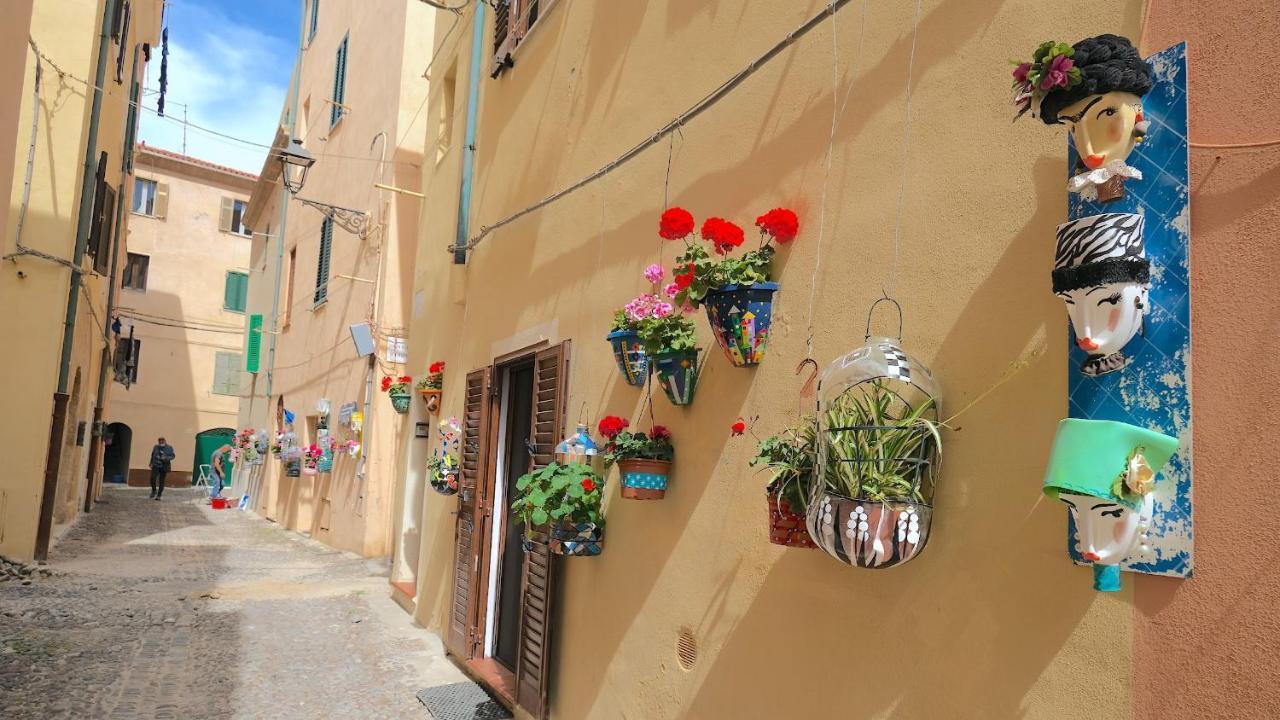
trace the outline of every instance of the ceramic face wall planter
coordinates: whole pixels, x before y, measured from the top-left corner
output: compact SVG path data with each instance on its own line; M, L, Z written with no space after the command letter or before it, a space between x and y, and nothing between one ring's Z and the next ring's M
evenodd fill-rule
M1146 258L1143 239L1144 217L1136 214L1111 213L1082 218L1060 225L1057 230L1053 291L1066 303L1076 343L1090 355L1080 369L1084 375L1095 376L1121 369L1129 363L1122 351L1126 344L1142 331L1149 305L1150 263Z
M1044 494L1068 505L1076 527L1076 548L1082 558L1093 565L1095 590L1112 592L1120 590L1119 564L1128 557L1149 550L1146 544L1154 506L1153 493L1158 472L1178 449L1178 442L1175 438L1122 422L1071 418L1060 421L1043 487Z
M1019 116L1028 111L1048 125L1062 124L1069 128L1082 163L1068 183L1069 189L1091 199L1110 201L1124 196L1123 183L1126 178L1141 179L1141 173L1126 162L1136 143L1140 142L1148 127L1142 111L1141 99L1153 86L1153 72L1127 38L1109 34L1086 39L1069 46L1064 43L1045 42L1035 51L1030 61L1018 64L1014 70L1014 100Z

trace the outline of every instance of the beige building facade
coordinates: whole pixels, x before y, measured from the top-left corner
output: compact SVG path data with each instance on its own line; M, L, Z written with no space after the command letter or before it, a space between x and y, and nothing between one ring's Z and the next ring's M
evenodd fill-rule
M378 389L382 376L409 373L404 363L410 261L418 234L424 117L420 116L429 84L423 72L430 55L434 10L416 0L377 4L310 2L303 2L300 56L274 148L269 154L251 200L247 221L255 232L252 252L248 314L264 316L260 371L248 377L240 414L241 427L266 428L272 435L284 429L286 412L295 418L290 429L304 446L330 438L339 443L358 443L358 449L335 453L327 471L291 475L280 461L271 460L251 486L251 507L262 515L337 548L372 556L388 555L403 417L394 412ZM297 196L281 194L279 152L292 137L301 141L316 160ZM372 338L373 353L361 354L353 341L353 324Z
M0 553L22 559L44 556L61 526L92 506L100 479L101 421L109 403L113 346L108 327L129 225L127 209L138 115L130 98L137 97L146 62L160 37L160 3L112 0L53 2L18 1L6 4L0 38L5 49L0 74L9 92L0 119L0 170L6 208L0 234L0 306L9 309L6 334L12 347L0 383L4 413L0 423L9 451L0 485Z
M1048 287L1056 224L1065 221L1063 133L1009 124L1009 63L1047 39L1071 42L1102 33L1125 34L1149 54L1190 36L1192 134L1213 145L1192 148L1193 189L1212 176L1214 189L1193 192L1193 233L1231 234L1231 240L1194 245L1195 324L1215 341L1195 346L1197 366L1223 367L1240 345L1230 299L1275 286L1255 276L1277 208L1274 177L1275 91L1246 89L1234 75L1277 18L1232 2L1220 7L1084 0L1073 4L945 2L904 3L825 3L555 2L469 3L459 33L439 16L430 103L423 221L414 274L408 367L447 362L441 417L466 418L462 475L478 489L448 498L422 489L432 441L404 431L407 464L392 572L417 586L393 592L420 623L442 634L455 659L524 716L578 719L817 717L897 718L1260 717L1275 700L1273 650L1255 641L1273 626L1261 604L1277 598L1263 544L1233 531L1231 479L1259 463L1238 454L1239 408L1262 408L1227 388L1227 373L1196 397L1195 436L1219 449L1196 454L1197 554L1208 536L1216 566L1198 564L1193 580L1127 575L1123 592L1099 595L1063 555L1063 511L1038 493L1056 423L1067 414L1067 319ZM643 431L651 421L644 391L624 384L605 339L613 311L650 286L640 275L654 261L670 268L680 245L657 238L658 218L667 204L744 225L771 207L792 207L801 217L800 237L775 259L774 333L765 361L755 369L733 368L718 351L701 311L695 318L706 361L692 406L675 407L654 387L653 417L674 434L677 461L664 501L623 501L608 477L606 550L595 558L553 558L539 547L525 554L507 512L512 467L531 462L510 447L526 437L560 438L576 423L619 414ZM754 418L757 435L772 435L811 407L795 365L809 354L822 366L861 344L868 308L887 291L905 311L903 343L939 377L952 412L979 398L948 433L928 552L905 567L879 572L851 569L815 551L781 548L766 541L765 477L747 465L756 442L728 431L737 418ZM669 136L657 132L814 16L821 20ZM445 247L481 237L459 265ZM531 398L538 409L531 428L512 423ZM1277 374L1273 353L1255 356L1267 379ZM1250 337L1267 337L1264 312Z
M132 216L127 256L122 258L121 289L117 306L121 347L131 354L115 367L112 407L107 417L104 469L106 481L148 485L150 451L160 436L176 450L168 485L188 485L197 471L196 436L207 431L235 431L246 367L243 350L249 271L251 234L244 222L256 176L217 164L142 144L138 147L129 208Z

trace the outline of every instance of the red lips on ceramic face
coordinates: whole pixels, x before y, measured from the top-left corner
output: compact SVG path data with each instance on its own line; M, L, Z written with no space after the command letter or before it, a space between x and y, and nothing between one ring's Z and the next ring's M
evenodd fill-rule
M1101 559L1099 555L1093 552L1085 552L1082 556L1085 561L1092 562L1096 562Z
M1084 158L1084 164L1091 169L1095 169L1101 167L1105 161L1105 155L1089 155Z
M1087 352L1091 352L1095 351L1100 347L1099 344L1087 337L1077 339L1077 343L1079 347Z

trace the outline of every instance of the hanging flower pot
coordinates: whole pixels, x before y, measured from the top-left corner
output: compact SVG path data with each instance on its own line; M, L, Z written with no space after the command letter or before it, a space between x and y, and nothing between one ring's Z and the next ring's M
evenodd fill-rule
M693 401L698 375L698 349L671 351L659 353L653 356L654 369L660 384L671 403L678 406L687 405Z
M793 512L786 499L771 491L766 491L769 516L769 539L772 544L793 547L810 549L818 547L813 541L807 529L805 515Z
M718 343L734 366L744 367L758 364L762 358L769 338L772 318L772 297L778 286L774 281L740 285L727 285L708 291L702 302L706 307L708 320Z
M462 430L458 418L453 417L438 423L437 431L441 446L438 452L432 455L427 462L429 481L433 490L442 495L451 496L459 493L459 463L457 457Z
M603 526L588 522L582 522L555 526L550 529L550 537L549 548L552 553L565 556L584 557L596 556L602 553L604 541L603 536Z
M408 412L411 401L411 396L407 393L390 393L389 395L393 409L400 414L404 414Z
M871 337L869 318L866 344L829 364L820 381L815 477L807 509L807 527L815 543L831 556L850 566L881 569L901 565L917 557L929 540L935 479L941 453L940 390L929 370L904 352L895 338Z
M442 390L436 389L420 389L419 393L424 402L429 413L434 413L438 411L442 394Z
M618 465L621 478L621 496L626 499L647 500L664 499L672 463L668 461L633 458L619 461Z
M665 426L653 425L648 433L628 431L629 421L622 417L608 416L599 421L598 429L607 441L604 448L605 465L617 464L622 484L621 496L626 499L649 500L662 499L665 495L674 455L671 433Z
M381 382L382 391L388 393L395 411L400 414L404 414L408 412L411 399L408 388L413 379L409 376L402 376L398 378L393 378L389 376L384 376Z
M427 376L417 383L416 387L430 414L437 412L440 406L443 384L443 377L445 362L437 361L432 363L429 367Z
M615 359L623 378L629 385L637 387L643 386L648 376L649 370L649 358L645 351L638 332L631 330L616 330L607 334L606 339L610 342Z

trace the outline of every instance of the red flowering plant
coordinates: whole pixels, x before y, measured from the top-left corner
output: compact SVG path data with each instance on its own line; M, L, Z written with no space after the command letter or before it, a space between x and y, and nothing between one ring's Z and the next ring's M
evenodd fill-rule
M745 243L745 232L737 224L719 217L709 217L702 225L700 235L706 244L692 240L695 224L692 215L682 208L674 207L663 213L659 225L659 236L672 240L684 240L686 248L675 260L674 281L668 288L677 305L696 308L710 290L729 285L748 285L769 281L772 259L776 251L775 242L781 246L792 241L798 235L799 223L796 214L789 209L775 208L758 217L755 224L762 234L759 246L736 257L730 255ZM716 260L711 252L722 257Z
M514 513L524 523L526 530L548 525L576 525L587 523L603 528L602 497L604 480L588 466L579 462L572 462L562 465L556 461L544 467L521 476L516 482L516 498L511 506Z
M443 386L443 375L445 364L443 361L436 361L431 364L428 369L428 375L417 383L416 389L420 390L441 390Z
M384 376L381 382L381 391L395 395L408 393L408 387L412 382L411 376L402 376L397 378L393 378L389 376Z
M669 462L675 459L671 433L665 426L653 425L648 433L628 431L629 423L624 417L606 416L598 425L599 432L606 440L603 450L606 467L610 466L617 462L632 459L656 460Z

